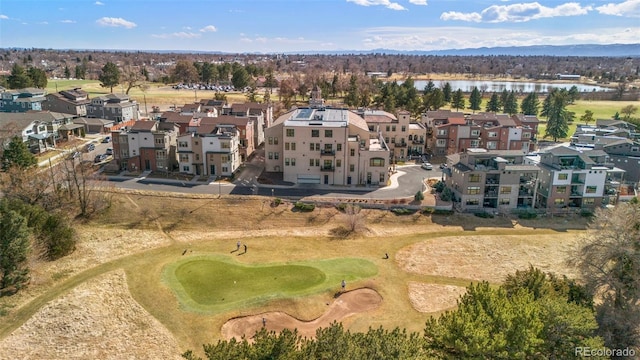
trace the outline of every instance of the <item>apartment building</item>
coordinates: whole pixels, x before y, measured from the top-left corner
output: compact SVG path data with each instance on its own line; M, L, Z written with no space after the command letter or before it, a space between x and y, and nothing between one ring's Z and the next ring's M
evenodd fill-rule
M39 111L43 110L43 104L46 100L46 90L35 88L24 88L26 89L11 90L0 92L0 112L16 112Z
M535 204L534 200L536 196L535 192L540 170L537 166L525 164L525 153L519 150L491 150L479 148L467 148L464 152L454 155L460 159L446 172L445 184L452 190L461 210L495 209L499 211L509 211L519 208L532 208Z
M66 90L46 95L46 100L43 104L43 108L47 110L72 114L82 117L87 116L87 106L90 102L88 93L79 88L75 88L70 90Z
M376 132L370 132L366 121L355 112L345 109L322 107L297 108L279 117L265 132L265 170L269 172L282 172L284 181L299 183L338 185L376 185L385 186L389 178L390 152L382 135Z
M200 119L200 126L208 125L219 126L223 126L223 125L236 127L238 131L238 140L239 158L241 162L244 162L254 153L257 146L255 142L256 138L253 132L256 130L255 121L252 117L237 117L230 115L221 115L223 116L204 118Z
M604 205L615 203L623 180L625 171L614 166L608 154L602 150L582 150L561 146L549 150L540 154L540 159L538 165L540 169L539 183L536 200L537 207L547 208L551 210L565 208L585 208L590 209Z
M426 128L422 123L411 122L410 113L406 111L400 111L397 117L391 113L381 110L359 109L355 112L364 119L370 132L380 132L384 138L387 145L391 150L392 161L402 160L406 159L411 155L415 156L423 154L426 136Z
M194 132L180 135L177 140L178 145L177 149L179 165L179 171L183 173L211 177L229 177L236 171L242 162L240 156L240 147L239 130L234 125L210 124L203 124Z
M179 133L178 127L172 123L165 123L157 121L136 121L132 127L124 127L120 130L112 131L113 152L114 160L121 170L136 171L159 171L164 172L171 171L177 168L176 147L176 140Z

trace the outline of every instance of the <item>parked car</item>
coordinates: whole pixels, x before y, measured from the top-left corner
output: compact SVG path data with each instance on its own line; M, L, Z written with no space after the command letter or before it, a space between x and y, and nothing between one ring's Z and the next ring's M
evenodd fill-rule
M113 148L107 148L105 154L109 156L113 155Z
M97 155L94 160L94 163L98 163L102 162L106 160L108 156L105 154L99 154L101 155Z
M422 162L421 168L427 170L433 170L433 165L431 163L425 162L423 164Z
M85 146L85 151L89 152L95 150L95 145L92 143L90 143Z
M111 136L106 136L102 141L102 143L107 143L111 142Z
M81 153L77 151L73 151L75 152L70 153L68 157L66 158L69 160L73 160L81 157Z
M448 167L446 163L442 163L441 165L440 163L440 169L444 169Z

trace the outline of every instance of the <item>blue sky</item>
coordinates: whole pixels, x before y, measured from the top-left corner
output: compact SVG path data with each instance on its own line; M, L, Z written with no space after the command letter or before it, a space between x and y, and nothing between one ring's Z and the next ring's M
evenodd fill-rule
M552 1L541 0L534 2L499 0L464 1L452 0L153 0L1 0L0 5L0 47L27 47L65 49L189 50L236 52L263 52L268 53L306 51L391 49L400 50L431 50L505 46L628 43L640 43L640 0Z

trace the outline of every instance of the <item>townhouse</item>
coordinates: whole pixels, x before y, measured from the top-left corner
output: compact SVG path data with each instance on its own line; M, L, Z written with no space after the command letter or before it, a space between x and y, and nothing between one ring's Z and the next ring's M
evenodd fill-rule
M538 165L540 169L539 184L537 189L536 206L553 210L565 208L580 208L591 209L601 206L615 203L620 190L620 186L624 179L624 170L616 167L611 163L609 155L602 150L582 150L569 147L560 146L541 153Z
M209 117L200 119L200 126L210 125L217 126L232 126L238 129L238 138L239 160L244 163L255 151L256 147L256 136L253 134L256 129L255 120L250 117L237 117L230 115L223 115L218 117Z
M139 107L136 101L130 99L129 95L123 94L106 94L108 95L101 96L91 99L89 104L87 104L87 116L91 118L100 118L114 121L118 123L139 119Z
M282 172L284 181L296 183L304 183L334 185L386 185L389 177L390 151L380 132L370 132L366 121L355 112L345 109L322 107L310 107L291 110L275 120L274 125L266 129L265 156L265 172Z
M241 164L239 130L234 125L212 124L201 124L195 132L180 135L177 140L178 146L178 151L179 171L183 173L211 177L229 177L236 171Z
M55 148L58 142L72 138L72 137L81 135L81 126L74 125L75 115L46 111L30 111L23 113L0 113L0 134L2 138L8 139L14 136L20 136L33 153L39 153L51 148Z
M464 152L450 157L457 157L458 159L451 168L445 171L445 182L448 188L452 190L456 201L460 210L496 209L500 211L509 211L519 208L530 208L534 207L535 192L540 170L536 165L525 164L525 153L520 150L491 150L479 148L467 148Z
M167 172L177 169L176 140L179 133L179 127L172 123L165 123L157 121L136 121L132 126L123 128L112 132L113 152L114 159L120 170L137 171L154 171Z
M43 108L47 110L72 114L82 117L87 116L87 106L90 102L88 93L80 88L75 88L70 90L66 90L46 95L46 100L43 104Z
M46 100L46 91L42 89L32 88L24 88L26 89L11 90L0 92L0 112L16 112L39 111L43 110L43 104Z

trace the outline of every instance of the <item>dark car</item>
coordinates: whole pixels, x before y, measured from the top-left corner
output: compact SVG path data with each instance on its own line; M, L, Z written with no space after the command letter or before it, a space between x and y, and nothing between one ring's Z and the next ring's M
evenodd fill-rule
M105 161L107 159L107 155L105 154L100 154L95 157L94 162L97 163Z
M88 152L95 150L95 145L92 143L90 143L85 146L85 150Z
M102 141L102 143L107 143L111 142L111 136L106 136Z
M111 148L107 148L105 154L105 155L109 156L113 155L113 149Z
M440 169L444 169L448 167L446 163L442 163L441 165L440 163Z

